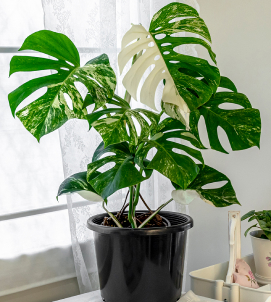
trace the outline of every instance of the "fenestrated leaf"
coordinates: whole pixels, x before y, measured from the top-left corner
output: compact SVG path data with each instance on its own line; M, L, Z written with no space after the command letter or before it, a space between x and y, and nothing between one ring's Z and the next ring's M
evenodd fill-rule
M140 80L147 68L154 64L155 66L145 81L142 87L140 97L141 102L156 110L154 99L156 89L160 81L165 80L165 85L162 98L163 102L173 104L178 106L182 115L197 108L208 101L211 96L216 90L220 80L219 72L217 68L209 64L206 60L178 53L176 50L178 46L189 44L199 44L205 47L208 51L213 61L215 62L215 55L212 51L210 46L206 41L201 38L189 37L176 37L175 34L186 32L197 34L209 41L211 40L207 27L194 8L181 3L174 2L165 6L154 15L148 32L142 25L133 25L131 29L124 35L122 42L122 49L119 55L118 60L121 73L128 61L135 55L146 49L146 51L135 62L125 76L123 80L124 86L134 99L137 99L137 92ZM204 77L208 85L199 79Z
M237 199L236 194L228 177L220 172L206 165L198 165L200 171L192 183L188 187L189 190L196 190L200 196L205 202L210 203L217 207L222 207L229 206L235 204L240 204ZM215 183L215 182L226 181L228 182L221 187L213 189L203 189L202 187L208 184ZM176 184L173 184L177 190L178 186Z
M123 188L135 185L147 179L151 176L152 172L151 170L145 170L146 177L143 177L141 172L137 170L134 164L134 156L130 153L128 143L124 142L119 144L111 145L105 148L104 147L103 143L101 143L95 152L93 158L92 163L88 164L87 180L90 184L95 190L100 195L104 198L106 198L111 195L115 192ZM96 176L95 172L109 163L114 163L114 166L108 170ZM100 159L101 156L107 153L113 153L116 155L109 155L104 157Z
M205 104L190 114L190 127L191 131L197 138L199 141L198 123L201 116L204 116L209 140L211 148L221 152L228 153L222 146L218 136L217 129L219 126L224 129L228 137L232 150L241 150L260 145L261 122L259 110L252 108L248 99L244 94L232 92L218 92ZM235 109L231 110L227 109L221 109L219 106L226 103L229 103L241 105L244 109Z
M91 201L103 201L103 198L97 194L97 193L92 186L88 183L86 177L87 177L87 173L86 171L84 172L80 172L72 175L64 180L61 184L58 191L57 196L58 197L64 194L77 193L83 197L84 198ZM97 176L101 173L96 172L96 176Z
M110 66L108 58L105 54L98 57L88 62L82 68L80 65L79 53L70 39L64 35L47 30L43 30L34 33L25 40L20 50L31 50L38 51L56 58L57 60L53 59L27 56L14 56L11 61L10 66L10 75L17 72L48 70L55 70L57 73L33 79L23 84L8 95L11 111L14 116L18 106L30 95L37 90L43 87L47 87L45 94L16 113L28 131L30 131L39 141L42 136L55 130L65 123L68 119L75 118L86 119L87 112L83 105L83 100L79 92L75 86L75 82L80 82L86 86L90 94L95 100L99 100L113 96L116 84L116 78L114 72ZM68 94L72 101L73 109L70 109L65 100L64 93Z
M119 108L111 108L97 111L87 116L90 126L93 126L101 135L106 146L126 141L130 142L130 148L137 145L143 139L148 137L151 133L152 129L156 127L160 119L159 115L144 109L132 109L125 107ZM132 118L133 117L136 119L140 127L139 131L140 135L139 136L137 132L136 127ZM145 117L149 118L151 125L148 124ZM129 130L129 134L127 131L127 125ZM110 113L110 117L106 116Z
M190 142L191 144L197 148L202 149L206 149L202 144L191 132L186 130L185 125L178 120L177 120L173 118L166 118L160 123L159 124L156 130L158 132L163 132L176 130L180 130L179 135L180 133L180 138L184 139Z
M186 189L189 184L194 180L199 171L198 165L194 162L192 158L196 159L203 163L204 162L200 151L171 140L182 139L192 142L191 143L199 145L195 137L189 136L189 132L182 128L185 127L178 121L170 118L163 121L156 128L161 132L157 132L150 140L146 142L143 148L136 153L136 161L139 166L156 170L171 180L179 185L182 189ZM146 165L142 164L142 159L145 158L149 151L154 147L157 151L151 161ZM176 153L183 150L184 154Z

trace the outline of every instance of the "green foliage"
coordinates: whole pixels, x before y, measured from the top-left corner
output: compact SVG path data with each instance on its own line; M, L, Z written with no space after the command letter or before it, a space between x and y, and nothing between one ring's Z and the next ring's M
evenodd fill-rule
M257 223L251 226L245 231L244 235L247 236L248 232L253 228L259 228L264 232L264 236L260 237L263 238L271 240L271 210L266 210L255 212L257 211L254 210L250 211L241 217L241 221L248 219L249 222L256 219Z
M228 153L222 146L218 137L217 128L222 127L225 131L228 137L231 147L233 151L246 149L255 146L259 147L260 142L261 122L259 110L252 108L252 107L247 97L243 94L237 93L234 84L227 78L223 77L219 86L233 90L233 92L217 92L202 106L190 113L190 125L191 131L199 140L198 123L201 116L204 117L211 148L221 152ZM225 103L241 105L244 109L221 109L220 106Z
M217 132L217 127L223 127L228 137L232 150L242 150L259 145L261 126L259 111L253 108L245 95L238 92L233 82L228 78L221 76L217 67L209 64L206 60L182 54L177 51L178 47L190 44L197 44L206 48L212 60L216 65L215 56L210 46L211 38L206 25L194 8L181 3L173 2L164 7L154 15L148 32L142 25L133 25L123 38L122 49L118 59L121 71L132 57L132 66L124 78L123 83L127 90L125 99L115 94L116 76L105 53L89 61L81 68L78 50L69 38L62 34L44 30L32 34L25 40L20 50L33 50L50 57L14 56L10 64L10 73L49 70L56 71L48 75L32 79L11 92L8 97L12 114L19 118L27 130L39 140L43 136L59 128L67 121L74 118L85 119L101 136L103 141L96 150L86 172L77 173L64 180L59 189L58 196L76 192L83 197L93 201L103 201L103 206L118 226L120 225L116 218L105 208L104 203L110 195L123 188L130 188L129 219L132 227L137 227L135 213L140 194L140 183L151 177L154 169L171 180L177 190L195 190L203 200L217 207L223 207L239 203L230 180L222 173L205 165L200 149L205 149L199 137L198 125L201 115L205 120L211 149L226 153L220 142ZM146 109L132 108L127 101L131 96L136 99L140 81L147 69L154 64L155 66L144 82L141 91L141 102L156 110L154 99L158 84L163 80L164 86L161 104L162 111L158 114ZM270 211L257 212L251 211L242 219L256 220L269 239L271 239L271 218ZM16 113L18 107L29 95L45 86L48 90L40 97ZM81 83L89 90L84 100L76 87L76 82ZM223 186L205 190L204 186L219 181L227 181ZM220 107L227 103L241 105L242 109L227 110ZM66 104L65 93L72 99L72 109ZM173 199L170 199L153 212L153 216ZM139 228L143 227L151 218L147 218ZM217 92L218 87L229 90ZM178 34L189 33L186 37ZM151 150L157 151L153 156ZM165 119L163 113L167 115Z
M142 176L142 171L138 171L134 164L134 155L130 152L128 143L126 142L108 146L105 149L103 141L98 147L93 156L92 161L88 166L87 175L87 180L90 184L95 190L100 195L104 198L106 198L111 195L115 192L123 188L129 187L138 184L147 179L151 176L153 170L145 170L146 177ZM97 170L110 163L114 163L115 165L104 172L100 173L97 177ZM99 158L107 153L114 153L114 155L108 155L102 158Z
M122 142L128 141L131 148L135 149L135 148L143 139L147 139L151 132L157 125L158 121L159 123L160 116L157 114L144 109L131 109L128 103L121 103L115 100L114 105L117 107L98 111L92 113L87 116L90 126L94 127L100 134L102 136L105 146L106 147L112 144L116 144ZM140 127L140 135L138 135L136 127L132 118L136 119ZM146 116L150 121L150 126L146 120ZM128 126L129 131L130 132L126 131Z
M204 163L201 152L197 150L180 143L172 140L182 139L186 140L199 147L200 145L196 138L191 135L190 132L185 130L183 124L178 121L171 118L167 118L158 125L157 131L150 139L146 141L140 150L136 154L136 162L141 168L153 169L159 172L171 180L179 185L182 189L186 189L189 184L193 181L199 172L199 168L192 158L196 159L201 162ZM157 151L151 161L145 167L143 160L152 148L155 148ZM186 154L179 154L178 151L182 151Z
M45 94L20 110L16 114L28 131L35 136L38 141L44 135L56 130L68 120L73 118L86 119L87 112L83 105L84 101L74 83L79 82L85 85L93 99L98 102L102 102L107 96L112 97L116 84L116 78L114 72L110 66L107 55L104 54L88 62L81 68L78 50L69 38L62 34L53 32L48 30L41 30L30 35L24 42L20 50L34 50L53 57L56 59L26 56L14 56L10 63L10 75L16 72L36 71L47 70L56 70L53 74L33 79L23 84L8 95L10 107L14 116L18 106L29 96L37 90L43 87L47 87ZM72 101L73 109L70 109L64 97L64 93L68 94Z
M64 194L68 194L76 192L77 193L83 194L86 199L93 201L101 201L103 200L97 193L94 189L87 181L87 172L85 171L86 172L81 172L74 174L67 178L62 182L60 186L57 194L57 198L62 195ZM97 176L101 173L97 172L95 176Z
M228 177L216 170L206 165L198 165L200 171L194 180L187 188L189 190L195 190L204 201L217 207L222 207L229 206L235 204L240 204L237 199L236 194ZM222 181L228 181L222 186L217 188L207 189L203 189L203 186ZM178 190L183 189L173 182L174 187Z

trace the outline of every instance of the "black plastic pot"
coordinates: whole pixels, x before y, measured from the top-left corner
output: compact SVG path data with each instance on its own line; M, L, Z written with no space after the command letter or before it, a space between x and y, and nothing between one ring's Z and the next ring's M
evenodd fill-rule
M96 215L88 219L87 227L94 231L94 237L101 293L103 299L107 302L176 302L181 296L187 230L193 226L193 221L191 217L183 214L173 212L161 211L159 214L170 221L171 226L160 228L133 229L127 228L118 228L108 227L100 225L104 218L105 214Z

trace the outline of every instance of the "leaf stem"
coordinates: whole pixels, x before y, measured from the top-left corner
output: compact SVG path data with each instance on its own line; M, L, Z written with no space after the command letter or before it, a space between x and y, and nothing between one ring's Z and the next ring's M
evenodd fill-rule
M105 201L103 200L102 206L103 208L107 213L113 220L119 228L123 228L122 226L115 216L110 212L106 209L105 205Z
M130 188L129 186L130 194L129 209L128 215L128 219L131 224L132 228L136 228L136 226L134 222L133 211L133 186L131 186Z
M141 183L137 184L136 188L134 201L133 206L133 216L135 216L136 207L138 203L139 197L140 187ZM142 173L142 169L141 168L140 173Z
M163 204L154 212L146 219L145 220L138 228L143 228L156 214L163 208L173 200L173 198L171 198L171 199L167 201L167 202Z
M103 104L102 108L104 109L108 109L105 104L104 106ZM107 113L106 115L107 117L111 117L110 113Z
M142 201L148 210L152 213L153 212L149 207L146 202L143 198L140 192L139 195Z

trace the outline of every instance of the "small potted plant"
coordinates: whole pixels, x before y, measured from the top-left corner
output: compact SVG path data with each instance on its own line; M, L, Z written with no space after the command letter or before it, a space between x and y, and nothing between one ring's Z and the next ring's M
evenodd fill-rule
M70 119L76 118L84 120L101 135L102 142L95 151L86 171L79 172L69 177L61 184L57 195L76 193L92 201L102 202L105 213L89 218L88 227L94 231L96 252L102 297L107 301L175 302L181 294L186 233L193 224L191 217L178 213L160 211L170 202L190 203L195 196L218 208L239 203L230 181L224 174L205 164L200 149L206 149L199 138L198 123L201 116L205 119L211 149L226 153L219 140L217 130L219 126L225 130L233 150L242 150L259 145L261 126L259 111L253 108L245 95L238 92L232 81L220 75L210 43L211 39L208 29L196 10L185 4L174 2L164 7L153 16L149 30L140 25L133 25L123 38L121 51L118 58L121 72L131 59L132 65L122 81L127 90L124 97L115 94L116 76L105 53L80 66L79 52L69 38L62 34L46 30L39 31L27 37L20 49L38 51L53 58L22 56L13 56L10 65L10 73L43 70L56 70L53 74L28 81L9 94L9 101L12 113L18 117L26 128L39 141L41 137L57 129ZM154 170L169 178L175 188L172 192L172 196L157 209L151 209L140 192L141 183L151 177ZM207 48L213 64L203 59L178 53L178 46L196 44ZM109 197L115 192L127 188L127 194L123 206L118 212L110 213L106 206ZM143 83L139 100L153 110L130 107L131 96L136 100L140 80L148 68L154 67ZM25 98L41 87L47 87L46 93L16 113L16 109ZM164 85L160 107L155 104L155 91L161 80ZM76 87L75 82L83 83L89 91L84 100ZM219 107L226 103L242 105L241 109L225 110ZM223 186L206 190L205 185L220 181L227 181ZM64 96L65 92L72 99L73 108L69 108ZM137 211L139 199L146 205L146 211ZM148 157L149 151L154 148L157 152L153 157ZM228 90L218 92L219 87ZM179 33L189 33L180 37Z
M244 234L246 236L251 229L255 228L259 229L254 231L250 232L253 250L255 264L256 270L255 276L258 282L262 284L271 284L271 210L257 211L253 210L242 216L241 221L248 219L249 222L253 221L254 224L247 229Z

